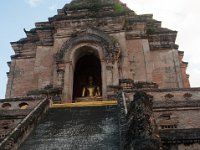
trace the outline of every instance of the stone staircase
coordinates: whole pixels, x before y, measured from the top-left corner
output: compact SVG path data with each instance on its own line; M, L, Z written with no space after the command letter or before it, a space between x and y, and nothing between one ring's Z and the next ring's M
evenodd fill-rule
M117 108L117 105L105 105L103 106L88 106L82 107L84 106L78 107L80 106L74 107L56 107L50 108L41 120L39 124L26 141L21 145L20 150L116 150L120 149L119 124Z

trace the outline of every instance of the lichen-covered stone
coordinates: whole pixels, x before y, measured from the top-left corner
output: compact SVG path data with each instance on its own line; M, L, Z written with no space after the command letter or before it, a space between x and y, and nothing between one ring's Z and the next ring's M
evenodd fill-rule
M135 93L133 101L130 104L127 116L127 130L125 148L127 150L159 150L161 145L161 144L158 133L156 133L156 127L153 116L153 104L150 96L148 95L144 92L140 91Z

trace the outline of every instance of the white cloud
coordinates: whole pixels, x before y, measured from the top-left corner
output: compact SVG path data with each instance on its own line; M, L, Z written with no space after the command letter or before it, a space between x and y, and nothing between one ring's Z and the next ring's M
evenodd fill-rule
M54 4L50 6L47 8L52 11L57 10L57 5Z
M31 7L35 7L44 0L26 0L26 1Z

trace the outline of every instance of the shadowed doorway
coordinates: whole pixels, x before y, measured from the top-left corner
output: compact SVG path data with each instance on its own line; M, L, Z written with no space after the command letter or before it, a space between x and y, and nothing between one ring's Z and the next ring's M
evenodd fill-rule
M93 79L93 84L99 87L100 87L100 91L102 87L101 70L101 64L99 58L98 58L93 54L87 54L83 56L82 56L77 62L75 66L74 78L73 95L73 100L75 103L75 99L81 97L82 97L83 88L88 85L88 80L91 76Z

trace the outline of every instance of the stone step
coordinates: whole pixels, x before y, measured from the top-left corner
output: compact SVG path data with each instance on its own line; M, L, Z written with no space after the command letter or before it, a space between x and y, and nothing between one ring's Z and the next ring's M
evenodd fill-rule
M60 150L116 150L120 149L119 129L119 125L118 114L116 105L96 106L86 106L82 107L82 105L79 107L54 107L50 108L46 114L42 119L37 127L31 134L28 139L24 142L20 148L20 150L55 150L53 149Z

